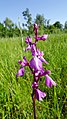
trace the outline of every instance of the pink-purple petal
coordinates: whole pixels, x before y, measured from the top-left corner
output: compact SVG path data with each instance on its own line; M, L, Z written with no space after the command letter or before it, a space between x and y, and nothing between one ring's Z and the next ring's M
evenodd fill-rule
M41 40L46 40L48 36L49 35L45 34L41 37Z
M20 67L20 68L17 74L16 73L16 77L21 76L25 75L24 74L24 68Z
M57 85L52 79L50 76L46 75L46 82L45 82L48 87L52 87L52 85L56 86Z
M46 97L46 93L45 93L38 89L36 89L36 99L42 101L42 99Z
M33 44L31 47L32 56L37 56L37 53L35 45Z
M29 45L28 45L25 50L25 51L30 50L31 50L31 46Z
M36 40L43 40L43 41L47 39L48 35L46 34L42 35L44 36L39 37L38 36Z
M39 59L46 64L48 64L48 62L42 57L39 58Z
M24 68L25 64L25 63L20 60L17 62L22 65Z
M26 43L28 44L32 42L32 38L28 37L26 39Z
M41 69L42 67L42 63L35 55L35 57L31 59L30 63L30 67L34 69L34 71L37 71Z
M23 67L28 65L28 60L27 62L25 55L23 58L23 62L20 60L17 62L23 66Z

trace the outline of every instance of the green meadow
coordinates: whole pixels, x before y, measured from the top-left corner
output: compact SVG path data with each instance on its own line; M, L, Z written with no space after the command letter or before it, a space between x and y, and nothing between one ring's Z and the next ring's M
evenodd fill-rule
M23 38L23 42L21 42L21 38L19 37L15 38L0 38L0 119L33 119L33 111L32 98L31 96L32 92L32 88L31 86L33 81L33 77L30 71L26 66L25 69L25 73L23 77L20 77L16 78L16 73L18 72L20 65L18 64L18 60L22 60L22 56L26 56L29 61L32 57L30 51L27 51L26 54L23 50L26 46L24 40L25 42L25 37ZM46 41L39 41L38 44L37 44L41 51L44 51L44 58L50 63L47 65L43 64L44 68L52 71L50 75L52 78L57 84L57 86L56 87L48 88L45 84L45 77L42 78L39 82L39 88L46 93L47 97L42 100L44 101L36 101L36 107L37 119L67 119L67 109L66 111L67 105L67 101L66 103L67 97L67 34L53 34L49 35Z

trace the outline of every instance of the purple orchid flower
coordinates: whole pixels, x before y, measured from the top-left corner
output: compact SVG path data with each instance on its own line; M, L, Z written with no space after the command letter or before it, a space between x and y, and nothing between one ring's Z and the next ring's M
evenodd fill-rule
M41 61L42 62L46 63L44 64L48 64L48 63L43 57L44 54L43 51L41 53L39 49L38 50L34 44L31 46L32 57L33 56L37 56Z
M35 80L38 81L42 76L46 76L46 75L51 73L51 71L49 70L44 71L43 67L42 69L36 72L34 72Z
M36 41L41 40L45 41L47 39L48 35L46 34L42 35L44 36L39 37L38 36L36 40L38 40Z
M30 67L34 69L34 71L37 71L42 69L42 63L36 56L30 60Z
M36 95L36 99L41 101L43 100L41 99L46 97L46 93L45 93L38 89L36 89L35 93Z
M25 41L28 45L25 50L26 53L27 50L31 50L32 40L32 38L28 37L27 37Z
M26 53L27 50L31 50L31 45L28 45L25 50Z
M26 41L27 45L28 44L32 43L32 38L31 37L27 37L25 41Z
M22 67L21 66L17 74L16 73L16 77L21 76L25 75L24 74L24 68Z
M25 56L23 58L23 63L20 59L18 62L20 64L24 67L24 66L28 66L29 65L27 60Z
M16 73L16 77L21 76L25 75L24 74L24 68L23 67L25 66L29 66L29 64L25 56L23 58L23 63L20 59L18 62L20 65L21 63L21 66L17 74Z
M44 54L43 51L41 53L39 49L37 49L38 57L41 61L42 62L46 63L44 64L48 64L48 63L43 57Z
M38 89L38 82L33 82L32 87L35 91L36 99L42 101L43 98L46 97L46 93L45 93Z
M25 50L25 51L30 50L32 54L33 57L30 61L29 63L24 55L23 60L24 61L19 60L18 62L21 66L17 74L16 73L16 77L21 76L23 76L25 71L24 72L24 67L27 66L30 68L31 72L33 75L34 80L32 84L33 91L32 92L33 107L34 109L34 118L36 117L35 108L35 102L36 98L39 102L39 100L42 101L44 97L45 98L46 97L46 93L41 91L42 90L38 89L39 79L43 76L47 77L46 78L45 82L46 84L49 88L53 86L53 85L55 86L57 85L52 79L50 76L47 76L51 73L50 70L44 70L43 66L42 65L43 63L48 64L48 62L44 59L43 55L44 56L43 50L41 53L40 49L36 48L38 47L36 46L38 41L40 40L45 41L47 39L48 35L47 34L41 35L43 36L38 36L38 27L39 27L35 22L34 26L34 30L35 36L34 35L35 40L36 41L32 42L32 38L31 37L27 37L25 41L27 45L26 49Z
M56 86L57 85L52 79L50 76L46 75L46 84L48 87L52 87L52 85Z
M35 44L32 44L31 48L32 56L37 56L38 55Z
M45 35L41 36L41 40L46 40L48 36L47 34L43 34Z
M33 81L35 82L32 83L32 88L34 89L38 88L38 82Z
M42 61L40 62L45 62L43 63L48 64L48 62L41 56L39 59Z

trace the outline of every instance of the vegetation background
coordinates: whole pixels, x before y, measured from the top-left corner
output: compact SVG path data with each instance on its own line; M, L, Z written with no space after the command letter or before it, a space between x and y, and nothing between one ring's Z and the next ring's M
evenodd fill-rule
M39 41L38 46L41 50L42 51L44 51L44 56L49 63L49 65L43 66L47 69L51 70L51 76L53 79L57 84L57 86L55 87L50 88L46 87L45 82L45 78L44 76L40 82L40 89L41 89L46 92L47 95L45 99L41 102L36 101L36 110L38 119L67 119L67 73L67 20L64 25L64 26L58 21L57 21L52 25L50 25L50 20L46 20L43 15L38 14L37 13L36 18L33 23L32 20L32 18L29 9L27 8L26 10L22 12L22 14L25 20L25 23L22 23L22 27L20 26L20 22L18 22L19 24L18 26L12 22L13 21L8 18L6 18L3 23L4 24L0 23L0 118L3 119L33 119L33 113L32 100L31 96L32 90L31 86L33 78L31 74L30 73L29 69L26 68L25 70L26 72L24 76L17 79L16 78L16 74L19 68L18 61L20 58L22 61L22 56L26 55L27 59L30 60L31 58L30 52L25 53L23 50L25 47L25 39L27 36L31 36L33 38L34 35L33 30L33 25L35 21L38 25L39 23L39 35L46 33L48 34L48 37L46 41ZM23 40L22 42L22 38L23 36Z

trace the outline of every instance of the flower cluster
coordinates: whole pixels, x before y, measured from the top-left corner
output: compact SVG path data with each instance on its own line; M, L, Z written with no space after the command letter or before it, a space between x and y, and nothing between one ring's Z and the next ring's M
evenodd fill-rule
M46 95L46 93L41 91L41 90L38 89L39 82L38 82L41 77L44 76L46 77L45 83L48 87L52 87L52 85L56 86L56 84L49 75L51 73L50 70L44 70L43 65L43 63L48 64L48 62L44 59L43 54L44 56L43 50L41 53L40 49L36 48L38 47L36 46L38 41L40 40L45 41L47 39L48 35L44 34L44 35L40 37L39 35L38 37L38 26L35 22L34 27L35 38L34 36L35 39L35 42L32 42L32 38L31 37L27 37L25 41L27 45L26 49L25 50L25 51L30 50L32 54L32 58L29 63L25 56L23 57L23 61L19 60L18 62L21 66L16 76L18 77L19 76L23 76L25 71L24 68L26 66L28 66L30 69L33 75L34 79L33 83L32 84L33 91L35 94L35 98L38 100L42 100Z

